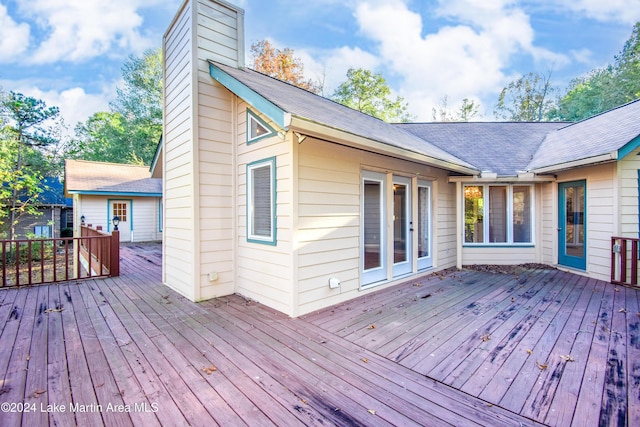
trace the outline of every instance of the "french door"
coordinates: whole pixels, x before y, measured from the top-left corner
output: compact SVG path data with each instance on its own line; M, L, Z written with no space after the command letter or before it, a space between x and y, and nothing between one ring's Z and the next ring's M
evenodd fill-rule
M361 259L362 285L365 286L413 273L417 262L417 270L432 267L431 211L431 186L429 182L414 181L410 178L367 171L363 171L361 213ZM414 182L418 182L417 189L414 193Z

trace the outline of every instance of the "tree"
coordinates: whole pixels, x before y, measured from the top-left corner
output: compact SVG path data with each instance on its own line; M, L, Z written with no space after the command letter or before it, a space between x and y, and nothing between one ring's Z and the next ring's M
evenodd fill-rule
M626 42L622 50L615 58L614 64L603 68L593 70L585 76L572 80L565 95L561 97L557 110L555 114L560 120L576 121L584 119L624 104L640 97L640 21L634 27L631 36Z
M118 88L116 99L110 103L110 112L97 112L84 123L80 123L75 127L76 143L80 148L79 157L88 160L113 162L118 163L151 164L162 130L163 80L161 48L145 51L142 57L130 56L122 68L123 86Z
M0 188L0 220L3 226L3 233L7 233L10 240L14 239L16 223L23 214L38 214L36 208L39 195L43 191L42 180L54 171L56 165L51 163L51 147L55 147L59 141L56 135L56 127L60 126L59 109L55 107L48 107L44 101L13 92L3 94L0 103L0 113L2 128L0 135L0 174L3 184ZM4 223L8 217L8 224Z
M387 122L407 122L412 120L413 116L408 113L408 105L403 98L398 96L394 101L390 99L391 91L382 75L378 73L374 74L369 70L350 68L347 72L347 80L339 85L334 92L332 99L337 102L364 113L378 118Z
M464 98L458 110L454 113L451 112L448 107L448 96L445 95L440 101L439 106L432 108L432 120L442 122L467 122L479 115L479 105L475 103L475 101L468 98Z
M501 91L498 102L495 107L494 113L496 116L509 121L516 121L537 122L549 119L555 107L555 102L551 99L554 89L551 84L551 71L546 74L530 72L513 81Z
M252 64L251 68L259 72L301 88L318 94L321 90L320 84L304 77L304 65L299 57L294 57L294 50L287 48L283 50L274 48L268 40L262 40L252 44L251 49Z

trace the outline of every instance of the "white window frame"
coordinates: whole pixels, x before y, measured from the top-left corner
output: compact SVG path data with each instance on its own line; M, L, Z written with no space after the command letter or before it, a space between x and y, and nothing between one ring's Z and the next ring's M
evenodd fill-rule
M246 213L247 241L275 246L277 243L277 226L276 203L276 197L277 193L276 186L276 157L261 160L247 164L246 183L246 192L247 196L246 203ZM269 167L269 178L270 206L269 213L271 220L271 225L269 235L257 234L254 233L255 215L254 199L253 176L254 171L265 167Z
M534 219L535 207L535 186L531 184L519 183L512 184L508 183L478 184L480 183L463 183L462 190L462 202L463 208L462 223L463 231L465 227L465 191L466 187L479 187L483 188L483 197L484 201L483 212L483 242L466 242L463 235L463 246L492 246L496 247L503 246L527 246L525 247L535 246L535 223ZM507 237L506 242L490 242L486 240L489 238L490 216L490 194L489 187L507 187L507 205L506 209L507 233ZM513 187L529 187L530 191L531 204L530 209L530 233L531 237L530 242L514 242L513 216L514 212L513 205L514 201L513 192Z

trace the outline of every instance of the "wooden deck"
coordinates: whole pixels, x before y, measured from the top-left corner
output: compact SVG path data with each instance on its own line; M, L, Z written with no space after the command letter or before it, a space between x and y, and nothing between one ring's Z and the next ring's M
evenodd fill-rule
M123 246L121 277L0 291L0 426L256 425L367 426L387 425L526 426L541 425L640 425L640 345L638 331L640 309L637 291L550 270L525 270L509 275L467 271L437 275L386 290L295 320L235 295L195 305L160 284L159 246Z

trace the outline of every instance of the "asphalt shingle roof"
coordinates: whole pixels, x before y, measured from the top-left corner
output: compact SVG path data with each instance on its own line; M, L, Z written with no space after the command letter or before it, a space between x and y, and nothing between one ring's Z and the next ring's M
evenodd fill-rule
M282 110L294 116L314 122L355 135L424 155L465 167L472 168L470 164L442 149L432 144L429 140L421 139L393 125L292 85L257 72L247 68L239 69L210 61L213 65L265 98Z
M566 126L555 131L549 132L529 164L527 169L532 170L591 158L610 153L615 152L640 135L640 99L582 121Z
M158 194L162 194L162 180L157 178L151 178L148 166L142 166L97 162L81 160L65 160L65 186L67 192L94 193L108 192Z
M534 154L548 133L566 125L566 123L554 122L538 122L534 123L522 122L436 122L434 123L410 123L394 125L421 138L427 139L433 144L473 165L480 170L496 173L500 176L517 176L519 172L525 171Z

